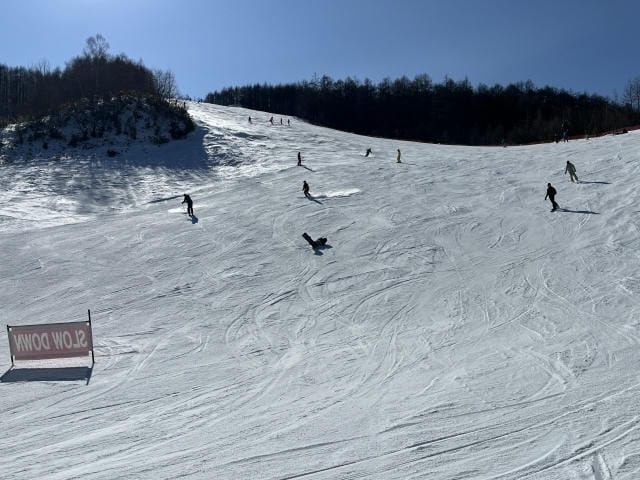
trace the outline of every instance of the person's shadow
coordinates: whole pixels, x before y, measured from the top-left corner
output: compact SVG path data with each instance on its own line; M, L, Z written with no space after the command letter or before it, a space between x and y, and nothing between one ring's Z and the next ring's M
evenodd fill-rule
M313 248L314 252L314 254L319 256L323 255L323 254L322 250L329 249L333 248L332 247L332 246L328 244L324 244L326 245L315 247Z
M191 215L191 220L192 224L194 224L198 223L198 217L194 216L196 215L194 214Z
M315 198L311 195L308 195L307 198L308 199L313 201L319 204L322 204L322 202L321 202Z
M306 169L312 172L314 172L314 170L306 166L301 164L302 165L298 165L301 166Z
M570 213L587 214L592 214L596 215L600 213L588 210L577 211L564 208L560 207L562 208L558 208L559 211Z
M586 181L582 180L584 181L579 181L576 183L587 184L604 184L609 185L610 183L611 182L599 181Z

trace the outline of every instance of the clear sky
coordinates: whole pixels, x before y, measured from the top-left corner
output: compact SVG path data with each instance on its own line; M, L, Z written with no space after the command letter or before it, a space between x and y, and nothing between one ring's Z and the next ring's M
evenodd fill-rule
M640 75L638 28L640 20L640 0L180 0L2 0L0 7L0 64L30 67L46 59L51 66L60 66L82 52L87 38L100 32L110 44L112 54L123 53L135 60L142 59L149 68L172 69L181 92L197 98L224 87L261 83L291 83L327 74L335 79L350 77L374 80L427 73L436 83L448 76L458 81L467 77L473 86L531 80L538 86L548 85L580 92L598 93L607 96L621 95L628 81Z

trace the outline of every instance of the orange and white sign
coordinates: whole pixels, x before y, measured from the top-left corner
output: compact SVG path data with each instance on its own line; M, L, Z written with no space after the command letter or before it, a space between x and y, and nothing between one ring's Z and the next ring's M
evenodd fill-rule
M73 322L64 323L18 326L7 326L11 356L17 360L31 360L61 357L69 357L86 355L93 352L91 325L90 322Z

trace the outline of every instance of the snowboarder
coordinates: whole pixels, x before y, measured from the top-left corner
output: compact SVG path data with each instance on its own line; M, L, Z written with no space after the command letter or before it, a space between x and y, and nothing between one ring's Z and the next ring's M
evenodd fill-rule
M365 157L367 157L372 153L372 149L371 148L367 148L366 152Z
M397 163L401 163L401 153L400 149L397 149Z
M252 122L251 116L249 116L248 119L248 123L251 124Z
M273 120L273 116L272 115L269 121L272 125L274 124Z
M302 235L309 244L315 249L319 248L323 248L325 247L327 242L327 238L325 237L320 237L314 241L305 231Z
M298 152L297 157L297 165L300 166L302 165L301 152Z
M548 197L552 205L552 211L554 211L559 208L559 206L556 202L555 200L555 196L557 193L556 189L549 183L548 182L548 186L545 198L545 201Z
M575 177L575 181L579 183L579 180L577 176L576 171L575 165L568 160L567 159L565 173L569 173L570 175L571 182L574 182Z
M189 216L193 216L193 202L191 198L188 194L184 194L184 199L181 204L187 203L187 213Z
M303 190L302 188L304 195L308 198L310 198L309 189L309 184L308 184L305 179L303 182Z

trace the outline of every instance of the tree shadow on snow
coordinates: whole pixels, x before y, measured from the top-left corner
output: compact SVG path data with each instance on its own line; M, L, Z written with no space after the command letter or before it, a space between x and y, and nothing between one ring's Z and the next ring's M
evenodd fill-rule
M92 373L93 367L82 366L82 367L50 368L18 368L12 367L0 377L0 383L24 382L41 381L74 381L85 380L88 386Z
M606 184L606 185L610 184L610 182L600 181L580 181L577 183L586 184Z
M136 204L136 198L133 194L142 183L146 182L151 170L157 169L170 171L172 176L180 178L190 177L194 172L207 172L211 166L216 164L217 157L210 158L204 146L204 138L207 132L203 127L197 126L195 130L182 139L175 140L160 146L133 142L131 152L125 150L119 157L107 158L98 152L98 148L90 150L84 158L81 152L74 156L74 169L81 180L70 185L68 169L55 169L48 173L53 190L57 195L74 197L77 202L76 214L92 214L95 208L121 204Z

